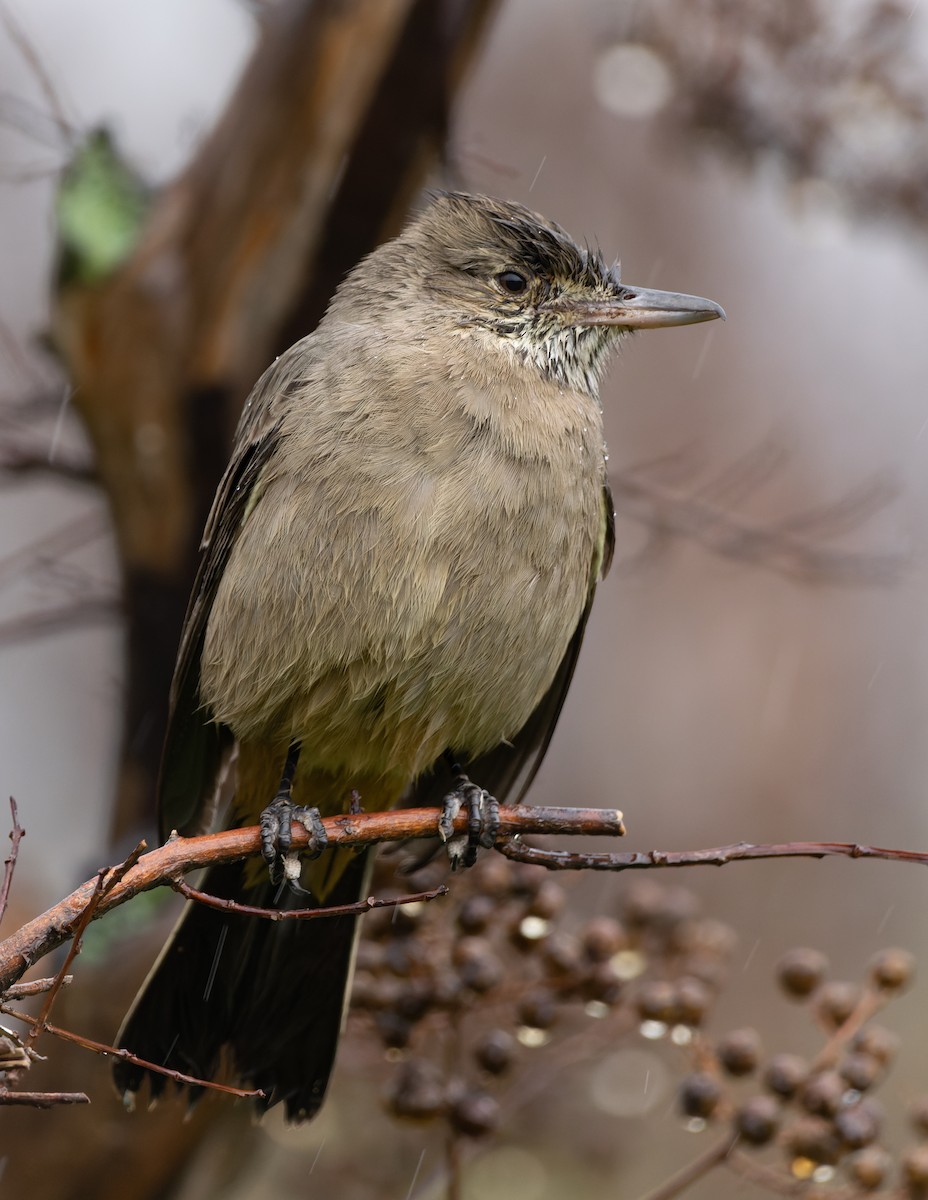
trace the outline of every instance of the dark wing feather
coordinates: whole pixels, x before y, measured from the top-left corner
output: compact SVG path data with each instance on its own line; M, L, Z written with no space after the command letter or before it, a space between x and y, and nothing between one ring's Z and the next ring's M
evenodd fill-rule
M569 688L578 658L595 591L595 579L583 612L552 683L529 719L510 744L504 743L473 760L462 764L474 782L502 803L517 804L522 802L540 767L549 745ZM448 790L447 774L440 761L432 771L419 778L403 802L409 806L438 806ZM607 484L603 493L604 515L604 533L598 575L603 578L611 565L615 543L614 510L611 492Z
M170 697L168 722L159 781L159 823L162 839L175 829L184 836L201 832L210 817L211 801L222 760L233 739L230 730L211 721L199 700L201 654L214 597L239 531L253 501L255 487L280 442L281 412L292 389L300 385L301 367L308 359L305 339L279 358L258 382L248 400L238 427L232 458L220 482L201 543L202 556L183 627Z

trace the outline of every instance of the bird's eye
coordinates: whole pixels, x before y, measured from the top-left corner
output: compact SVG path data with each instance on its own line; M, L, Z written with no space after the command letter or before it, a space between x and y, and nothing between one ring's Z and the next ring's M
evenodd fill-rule
M528 288L528 281L525 276L518 272L513 270L507 270L497 275L496 280L502 289L508 293L514 295L524 294Z

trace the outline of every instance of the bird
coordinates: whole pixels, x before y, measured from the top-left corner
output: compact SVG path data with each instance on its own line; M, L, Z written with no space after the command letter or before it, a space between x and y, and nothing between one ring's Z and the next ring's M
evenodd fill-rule
M628 286L597 250L575 242L560 226L514 202L449 190L435 194L395 238L379 246L345 276L318 327L275 360L255 386L245 405L207 523L173 679L159 788L161 836L203 833L215 818L218 779L233 747L235 782L226 827L261 824L266 859L213 866L201 887L216 896L261 906L324 905L345 904L365 895L372 854L324 848L320 816L343 812L356 796L367 810L435 804L447 815L462 804L492 822L492 801L519 802L542 762L573 674L594 594L611 561L615 531L598 386L611 352L632 331L725 318L719 304L705 298ZM309 1120L321 1107L343 1023L358 927L357 917L273 922L190 902L123 1023L116 1044L141 1059L208 1082L222 1070L261 1094L259 1111L282 1102L289 1121ZM162 1094L167 1079L123 1058L114 1065L116 1087L129 1107L147 1075L152 1099ZM292 817L312 832L316 856L300 863L287 844Z

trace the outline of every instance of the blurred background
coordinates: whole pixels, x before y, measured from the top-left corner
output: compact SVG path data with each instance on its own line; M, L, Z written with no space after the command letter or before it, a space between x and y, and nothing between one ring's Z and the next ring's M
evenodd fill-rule
M410 0L122 5L112 0L32 0L0 9L0 790L16 797L26 830L6 925L11 930L153 830L152 796L167 687L200 530L244 395L273 356L312 327L340 276L435 186L462 187L519 200L620 259L625 282L710 296L727 308L728 322L629 338L602 390L619 524L615 566L599 594L569 699L532 801L623 808L629 849L688 849L745 841L833 840L909 848L928 846L928 579L928 338L928 85L925 13L916 0L649 0ZM442 1138L384 1116L360 1053L346 1047L330 1103L312 1126L286 1131L276 1113L251 1133L246 1113L209 1102L184 1126L177 1108L127 1119L109 1090L105 1062L43 1042L42 1087L88 1090L93 1107L4 1116L5 1181L36 1197L103 1196L441 1195ZM752 1024L771 1047L809 1052L810 1031L772 984L777 959L796 943L825 949L837 975L858 978L880 946L905 945L925 962L924 877L911 866L875 862L778 860L675 873L707 913L733 927L738 941L712 1027ZM704 1148L675 1112L680 1050L650 1042L605 1087L592 1062L577 1061L529 1104L502 1101L500 1130L464 1167L464 1196L644 1195ZM93 946L55 1020L106 1041L149 962L159 936L129 905L119 932ZM904 1132L904 1106L928 1084L923 984L892 1010L905 1049L883 1094L890 1126ZM571 880L567 927L620 904L625 877ZM742 1181L710 1176L687 1195L746 1194Z

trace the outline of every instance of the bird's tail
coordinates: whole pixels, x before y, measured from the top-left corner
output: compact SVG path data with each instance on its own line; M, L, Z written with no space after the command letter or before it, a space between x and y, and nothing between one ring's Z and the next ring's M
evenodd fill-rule
M208 908L191 901L138 995L118 1035L117 1044L141 1059L208 1081L218 1072L223 1049L229 1047L231 1072L245 1086L263 1090L260 1109L284 1101L289 1119L299 1121L312 1117L320 1107L333 1065L344 1013L357 933L357 916L276 921ZM201 887L212 895L262 907L281 907L270 881L249 885L244 862L211 867ZM354 902L364 895L368 876L367 853L350 857L325 900L326 907ZM113 1066L118 1092L129 1099L147 1075L152 1099L162 1094L168 1078L122 1059ZM313 901L286 894L283 907L310 907ZM191 1088L191 1100L200 1089Z

